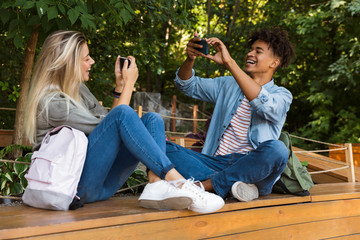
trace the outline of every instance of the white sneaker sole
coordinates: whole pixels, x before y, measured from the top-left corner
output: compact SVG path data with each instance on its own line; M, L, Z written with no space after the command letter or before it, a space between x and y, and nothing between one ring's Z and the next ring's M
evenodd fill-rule
M245 201L243 202L251 201L259 197L258 189L257 188L255 184L249 184L239 181L235 183L234 183L231 189L231 191L234 197L240 201Z
M145 208L158 209L163 210L168 209L177 210L188 209L188 208L192 203L192 199L189 197L171 197L173 198L169 198L160 200L155 200L143 199L139 200L140 207L141 206Z
M202 213L210 213L215 212L221 209L225 204L225 203L223 200L222 202L218 201L218 203L214 204L215 205L209 207L208 205L206 208L200 208L192 206L189 207L189 210L191 210L195 212Z

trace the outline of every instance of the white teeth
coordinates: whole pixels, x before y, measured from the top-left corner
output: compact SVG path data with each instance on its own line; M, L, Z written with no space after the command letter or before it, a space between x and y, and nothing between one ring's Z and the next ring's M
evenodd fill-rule
M253 64L255 64L255 61L249 60L247 60L246 63Z

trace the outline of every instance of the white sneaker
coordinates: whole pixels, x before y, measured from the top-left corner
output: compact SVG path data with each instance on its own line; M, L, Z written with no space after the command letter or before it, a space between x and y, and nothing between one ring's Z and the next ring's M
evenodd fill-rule
M175 209L173 210L187 209L192 203L192 198L188 196L188 194L180 189L170 184L166 180L163 180L152 183L148 183L145 187L143 191L138 200L140 205L145 208L164 209Z
M258 189L256 185L254 184L248 184L240 181L233 183L231 190L233 196L240 201L246 201L244 202L251 201L259 197Z
M215 194L205 191L204 188L200 182L201 187L197 186L192 178L187 180L183 181L180 182L184 184L182 185L181 190L182 190L188 193L191 197L193 202L192 203L189 208L190 210L201 213L209 213L214 212L220 209L224 206L225 203L223 199L219 196Z

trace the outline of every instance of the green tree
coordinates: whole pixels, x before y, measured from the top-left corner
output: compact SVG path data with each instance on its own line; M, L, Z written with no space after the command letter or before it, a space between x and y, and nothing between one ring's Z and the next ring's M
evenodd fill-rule
M106 1L85 1L69 0L65 1L47 0L33 0L31 1L21 0L12 1L8 0L2 2L0 9L0 16L3 26L2 36L12 40L16 48L21 49L25 52L24 61L20 81L20 92L16 93L19 89L5 84L7 83L1 80L0 84L5 91L12 88L19 99L17 100L14 139L14 143L21 144L23 141L22 129L24 110L34 59L39 33L44 38L49 32L60 29L75 29L92 31L96 31L96 22L103 19L94 17L108 14L108 12L113 12L113 8L109 7ZM127 1L117 1L113 0L109 3L115 5L117 10L111 18L119 24L125 23L130 19L134 13Z
M360 142L360 107L357 101L359 94L359 85L360 57L358 33L360 29L359 24L360 0L348 1L333 0L324 3L316 4L306 11L289 13L287 20L288 27L296 29L295 38L297 56L296 65L292 66L296 77L292 82L297 94L297 99L304 104L297 103L298 110L303 109L309 121L300 123L299 133L304 136L335 142ZM296 115L303 115L299 110Z

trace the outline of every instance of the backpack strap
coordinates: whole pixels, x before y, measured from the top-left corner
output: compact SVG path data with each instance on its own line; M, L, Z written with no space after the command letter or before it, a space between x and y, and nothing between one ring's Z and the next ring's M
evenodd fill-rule
M85 202L85 197L81 198L81 199L76 196L75 196L73 200L69 206L69 210L75 210L79 208L84 206Z
M303 190L302 192L291 192L285 185L281 180L279 180L275 183L280 187L281 187L282 190L289 194L295 195L298 196L309 196L310 194L311 193L307 190Z

